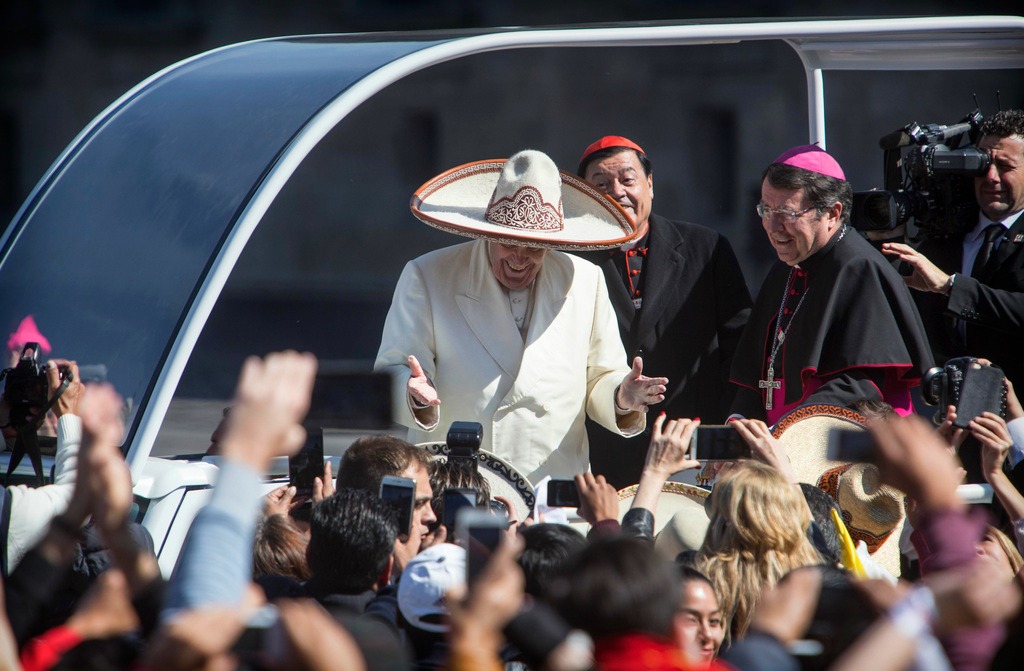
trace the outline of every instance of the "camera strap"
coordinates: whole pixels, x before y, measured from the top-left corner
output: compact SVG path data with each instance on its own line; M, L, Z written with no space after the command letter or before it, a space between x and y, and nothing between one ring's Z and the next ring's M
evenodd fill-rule
M66 390L71 382L71 376L69 372L62 381L55 394L37 414L27 418L26 422L16 428L17 433L6 475L7 481L26 454L33 466L37 486L43 486L44 481L38 435L36 425L40 418L44 417Z
M9 574L7 550L11 511L11 495L8 488L4 486L2 497L0 500L0 544L0 578L6 580Z

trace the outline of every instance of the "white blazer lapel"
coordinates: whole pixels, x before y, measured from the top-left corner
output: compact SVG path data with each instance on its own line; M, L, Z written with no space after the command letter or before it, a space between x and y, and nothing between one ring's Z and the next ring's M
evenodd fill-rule
M465 281L456 293L455 300L471 331L506 374L513 380L518 376L522 359L524 344L519 330L516 326L509 308L507 296L500 287L491 270L485 241L479 241L465 275Z

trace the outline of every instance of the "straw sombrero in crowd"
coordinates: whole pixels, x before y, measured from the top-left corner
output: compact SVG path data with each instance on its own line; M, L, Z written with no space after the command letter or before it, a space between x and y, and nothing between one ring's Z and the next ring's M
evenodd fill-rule
M855 543L864 541L873 559L895 576L900 576L900 560L899 541L905 519L904 496L897 490L881 483L878 468L870 464L851 464L826 459L829 435L833 429L864 431L865 417L851 410L833 405L812 405L796 409L779 420L772 432L786 450L798 480L814 485L826 492L839 504L842 518Z
M508 462L487 451L478 450L476 454L478 470L488 482L492 497L500 496L512 502L515 508L516 519L522 521L531 514L535 499L533 487L525 476ZM433 459L447 460L449 452L447 444L443 442L421 443L417 446L424 448Z
M662 488L654 514L655 550L668 560L674 560L679 553L688 550L699 550L703 543L709 521L705 508L705 502L710 492L706 489L692 485L676 482L666 482ZM631 507L639 485L632 485L619 491L619 521Z
M434 227L462 236L487 239L511 245L557 249L595 249L616 247L634 239L638 233L635 222L617 203L583 180L569 173L559 171L552 159L538 150L523 150L508 159L494 159L469 163L455 167L429 180L414 193L410 205L413 214L422 221Z

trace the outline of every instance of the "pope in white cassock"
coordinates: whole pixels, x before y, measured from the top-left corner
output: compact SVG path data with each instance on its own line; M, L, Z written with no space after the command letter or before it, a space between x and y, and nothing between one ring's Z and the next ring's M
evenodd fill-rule
M559 172L551 159L540 151L525 150L507 159L472 163L454 168L425 183L413 196L412 212L427 224L477 240L431 252L409 262L398 281L374 368L395 374L397 388L395 418L410 427L409 442L443 441L452 421L479 421L484 427L483 449L505 459L535 483L547 476L566 479L589 468L585 414L617 434L631 436L644 431L647 406L662 401L667 379L643 376L641 359L634 359L632 371L621 364L625 355L601 270L591 263L555 250L605 248L623 245L636 236L635 224L619 206L576 176Z

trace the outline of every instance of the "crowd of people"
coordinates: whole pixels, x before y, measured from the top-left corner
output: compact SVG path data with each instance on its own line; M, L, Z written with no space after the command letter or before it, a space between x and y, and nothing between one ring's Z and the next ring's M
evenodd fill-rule
M821 540L831 517L812 513L814 497L804 495L781 443L759 432L760 420L738 420L754 458L735 462L721 474L705 505L708 529L701 545L671 558L654 547L654 511L668 477L699 465L688 453L700 420L656 418L633 504L620 521L619 494L604 477L587 471L574 477L589 530L510 514L498 544L473 578L466 577L473 550L441 522L438 493L452 487L477 489L480 506L490 511L487 479L464 463L433 457L422 448L390 436L365 436L344 453L336 480L328 462L314 488L312 511L304 521L294 489L286 485L261 498L262 476L273 458L296 453L304 442L303 418L312 390L317 361L311 355L288 352L247 360L220 444L220 476L211 499L192 525L174 574L165 582L144 533L128 521L132 498L130 473L119 450L122 401L108 385L80 390L74 411L83 429L70 501L12 567L4 582L6 618L0 631L2 669L209 669L232 668L387 669L793 669L1016 668L1024 616L1020 553L1024 498L1001 470L1013 444L1004 419L990 412L971 422L967 432L981 443L985 474L1014 522L1016 542L988 523L985 510L968 508L956 495L963 473L952 451L965 432L933 427L917 417L892 417L869 424L878 449L875 465L882 482L897 488L912 501L913 540L921 570L919 580L861 579L845 554ZM377 494L387 476L404 476L417 483L410 528L400 530L395 510ZM105 566L88 580L76 579L84 527L103 541ZM1010 422L1024 418L1012 385L1007 396Z
M132 478L120 450L123 401L109 385L81 385L73 361L52 360L46 370L56 418L57 463L53 485L5 487L1 521L4 543L0 669L402 669L604 671L635 669L1013 669L1024 659L1024 493L1024 411L1012 385L1022 358L1007 346L1024 323L1021 280L1024 200L1024 113L1007 110L986 121L979 144L992 156L988 171L974 178L980 214L976 229L940 246L872 245L849 226L852 190L838 161L815 145L787 150L763 171L758 214L778 259L753 302L728 241L710 229L653 215L654 173L647 153L627 137L607 136L587 147L574 177L538 150L455 168L427 182L413 197L413 213L426 223L475 240L416 258L402 271L375 366L395 374L397 419L410 427L409 441L381 434L361 437L343 453L336 477L328 460L308 499L288 485L262 495L271 460L300 451L317 368L315 356L288 351L245 361L232 404L216 432L217 485L190 529L172 576L162 577L146 530L131 521ZM577 525L537 503L530 511L505 497L477 461L425 449L455 419L483 425L482 448L535 484L550 478L572 478L579 501ZM934 360L970 356L965 373L998 365L1004 372L1001 406L957 421L965 398L951 398L932 425L914 413L911 392ZM824 463L808 478L784 432L820 407L836 408L870 437L871 452L858 465ZM672 476L705 467L691 451L702 422L730 425L750 456L717 464L710 489L691 488L689 503L668 520L660 504L674 494ZM959 492L972 468L994 493L992 505L968 505ZM401 480L411 489L407 518L381 495L384 485ZM456 522L444 510L455 490L476 496ZM464 520L487 519L496 544L471 535ZM901 567L886 566L879 549L891 541L902 549ZM827 434L798 449L826 453ZM882 252L909 265L906 280ZM634 484L626 506L618 489Z

